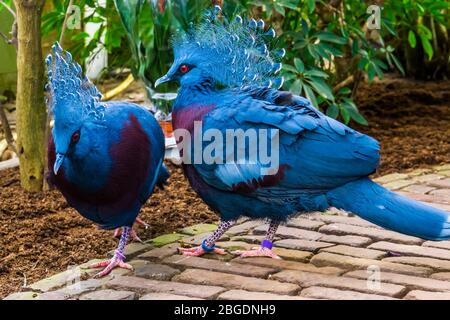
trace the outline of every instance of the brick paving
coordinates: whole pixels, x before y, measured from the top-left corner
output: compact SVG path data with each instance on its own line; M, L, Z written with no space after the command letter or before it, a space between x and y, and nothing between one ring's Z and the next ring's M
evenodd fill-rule
M151 300L196 300L200 299L243 300L370 299L441 299L450 300L450 241L433 242L385 230L355 216L333 209L325 213L314 213L294 218L279 228L275 241L275 252L284 260L274 260L266 258L236 258L230 253L235 250L249 249L260 242L267 227L263 221L251 221L243 219L229 230L216 244L229 252L226 256L208 255L201 257L186 257L176 254L177 246L199 245L201 241L215 226L202 224L185 228L174 234L164 235L141 244L135 243L128 245L125 253L134 270L114 270L111 275L101 279L91 279L96 271L85 268L95 260L32 284L21 292L10 295L5 299L26 300L65 300L69 299L92 300L128 300L132 299ZM428 169L421 169L405 173L395 173L376 179L391 189L413 198L446 210L450 210L450 164Z

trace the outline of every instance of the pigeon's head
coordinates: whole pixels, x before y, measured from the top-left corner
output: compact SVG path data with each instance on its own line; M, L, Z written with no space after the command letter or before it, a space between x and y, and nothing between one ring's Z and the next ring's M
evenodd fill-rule
M222 15L220 7L216 6L214 10L208 12L200 24L185 33L181 32L173 39L174 61L167 74L156 81L155 86L168 81L178 81L182 87L190 86L205 83L227 88L242 87L253 85L278 88L283 84L283 79L277 75L282 67L280 60L286 54L284 49L271 49L271 44L275 37L275 31L271 28L267 29L263 20L250 19L246 20L239 16L230 21Z
M48 82L46 86L46 90L48 94L47 103L50 113L53 114L54 122L52 133L53 140L55 145L56 159L54 166L54 173L56 174L63 163L65 158L69 157L75 160L81 159L88 155L91 150L95 135L95 131L100 127L103 127L104 105L99 101L101 96L96 88L82 73L81 67L75 62L73 62L70 53L63 51L57 42L52 49L52 53L48 55L47 59L48 75Z
M175 51L175 59L167 74L156 81L155 86L157 86L162 83L170 81L175 81L179 82L181 86L188 86L197 84L213 78L212 67L213 60L205 56L206 51L200 52L196 47L187 44Z

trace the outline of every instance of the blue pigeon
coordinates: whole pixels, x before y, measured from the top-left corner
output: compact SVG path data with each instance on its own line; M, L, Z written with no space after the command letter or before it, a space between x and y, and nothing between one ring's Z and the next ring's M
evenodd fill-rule
M45 88L49 93L47 104L54 117L54 124L48 150L49 182L59 189L69 204L85 217L105 229L122 228L122 233L118 247L112 259L92 265L93 268L104 267L97 277L106 275L115 267L131 269L130 265L124 262L125 257L123 252L129 236L133 233L132 226L142 206L151 195L156 184L164 184L169 175L163 163L165 144L163 133L158 123L149 111L135 104L124 102L100 102L101 95L95 86L83 75L80 65L73 61L70 53L64 52L56 42L46 60L48 68L48 83Z
M222 218L218 229L198 247L180 250L183 254L198 256L208 252L225 253L214 245L216 240L242 216L254 219L269 219L270 223L266 237L258 249L236 252L243 257L256 256L279 257L272 252L272 242L279 224L294 215L317 211L324 211L333 206L356 214L377 225L406 234L432 240L450 239L450 214L391 192L367 178L378 168L380 159L378 142L325 115L314 107L308 99L279 90L284 80L278 76L285 50L270 48L276 34L273 29L266 29L262 20L245 20L239 16L230 21L220 13L220 7L216 7L199 25L173 39L174 61L167 74L158 80L155 85L173 80L181 84L173 109L172 119L183 162L183 169L192 187L199 195ZM273 145L278 160L277 171L265 160L263 150ZM218 148L230 132L234 134L240 131L246 134L242 140L233 144L226 140L226 148ZM260 134L267 139L254 140L255 135Z

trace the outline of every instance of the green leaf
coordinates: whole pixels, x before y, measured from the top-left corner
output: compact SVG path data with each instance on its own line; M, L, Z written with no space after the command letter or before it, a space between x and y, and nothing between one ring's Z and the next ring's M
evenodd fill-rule
M307 1L308 3L309 14L312 14L314 12L315 8L315 0L309 0Z
M327 116L328 116L335 119L338 117L339 113L339 109L337 105L335 104L333 104L328 107L326 112Z
M342 105L338 106L340 107L339 110L340 108L340 113L342 117L345 124L348 124L350 120L350 115L348 110Z
M352 45L352 55L354 56L358 54L359 52L359 41L358 39L354 39Z
M316 32L315 36L322 41L330 42L333 43L343 45L347 44L347 40L344 38L334 34L334 33L326 31L322 31L317 33Z
M307 49L309 53L314 59L318 60L322 59L321 58L317 52L314 45L309 45L308 44Z
M291 92L295 94L300 95L302 90L302 82L299 78L292 83L292 84L289 89Z
M416 37L413 31L411 29L408 34L408 41L411 47L411 48L415 48L416 46Z
M331 89L322 79L313 77L315 78L310 78L308 79L308 83L313 87L316 92L325 98L329 100L334 100L334 96Z
M430 40L432 39L432 33L430 29L424 25L422 24L421 23L418 27L418 32L420 37L422 37L422 36Z
M347 95L351 94L352 90L347 87L344 87L342 88L337 92L341 95Z
M281 5L277 3L274 3L274 9L283 16L285 16L285 8Z
M329 76L328 74L320 70L316 69L311 69L305 72L304 71L304 75L310 77L319 77L327 79Z
M316 97L313 91L310 86L306 85L304 85L303 88L305 92L306 96L317 109L318 107L318 105Z
M428 56L428 59L431 60L433 56L434 51L433 50L432 46L429 40L429 39L424 36L421 35L420 37L422 45L424 50Z
M351 119L352 119L358 123L362 125L363 125L367 126L368 124L367 120L356 110L350 109L348 111L350 115Z
M390 54L391 57L398 70L403 74L401 75L405 75L405 71L401 63L394 54Z
M296 69L299 73L303 73L304 72L304 68L305 68L304 64L302 60L298 58L296 58L295 57L294 62Z
M294 72L292 73L298 74L299 72L296 68L292 66L287 64L283 64L283 69L287 71Z

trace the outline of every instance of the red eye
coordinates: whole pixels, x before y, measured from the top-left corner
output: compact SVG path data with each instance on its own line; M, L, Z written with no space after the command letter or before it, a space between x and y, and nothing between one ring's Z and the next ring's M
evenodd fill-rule
M182 65L179 70L181 71L179 72L186 73L189 71L189 67L186 65Z
M80 134L79 132L75 132L72 136L71 141L72 139L73 144L74 143L78 142L80 138Z

